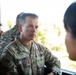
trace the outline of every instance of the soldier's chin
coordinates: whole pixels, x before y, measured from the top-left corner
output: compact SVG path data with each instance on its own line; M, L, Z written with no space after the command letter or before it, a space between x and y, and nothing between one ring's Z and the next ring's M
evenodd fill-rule
M31 36L31 38L33 39L37 36L35 35Z
M35 38L36 37L31 37L30 40L34 40Z

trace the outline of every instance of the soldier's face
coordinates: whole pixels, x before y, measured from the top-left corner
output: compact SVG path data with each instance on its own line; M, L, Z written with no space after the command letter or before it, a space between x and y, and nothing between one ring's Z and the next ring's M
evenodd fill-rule
M38 29L38 19L37 18L27 17L26 16L25 23L21 28L20 35L25 39L29 40L33 40L37 33Z
M72 35L70 31L66 31L65 43L66 45L67 51L69 55L69 58L73 60L76 60L76 39L72 37Z

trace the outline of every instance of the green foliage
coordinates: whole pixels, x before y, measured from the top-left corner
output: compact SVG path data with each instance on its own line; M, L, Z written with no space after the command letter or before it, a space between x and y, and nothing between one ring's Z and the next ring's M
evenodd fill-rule
M59 51L63 49L59 46L54 46L50 49L52 50L57 51Z
M40 43L44 45L46 41L45 34L41 32L43 31L39 30L35 39L35 41ZM45 32L45 31L44 30L44 32Z
M8 29L11 29L12 27L11 20L8 20L7 25L8 23Z
M53 26L54 30L58 31L57 32L57 35L60 36L61 34L60 27L54 24Z
M43 28L41 22L39 26L40 26L40 27L38 31L37 35L35 39L36 42L40 43L45 46L49 49L54 51L58 51L62 50L62 47L59 45L55 46L57 45L53 45L55 44L51 42L47 42L46 34L47 34L48 29L49 28L45 27L47 25L43 25L45 26ZM58 28L54 23L54 28L53 26L54 31L55 31L57 32L52 34L55 34L57 33L57 37L59 37L61 34L59 26ZM50 37L52 37L52 35L47 36ZM49 41L52 40L51 38Z
M44 45L46 44L46 36L45 38L46 32L47 30L43 28L41 23L39 23L39 29L35 39L35 41Z

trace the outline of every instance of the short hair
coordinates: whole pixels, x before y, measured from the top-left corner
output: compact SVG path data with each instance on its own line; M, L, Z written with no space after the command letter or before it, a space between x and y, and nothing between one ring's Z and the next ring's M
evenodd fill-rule
M21 13L17 15L16 20L16 25L18 25L20 16L26 13L22 12Z
M16 24L24 24L25 22L26 17L30 16L30 17L34 18L38 18L39 17L35 14L31 13L25 13L23 12L19 14L16 19Z
M63 21L64 23L64 25L65 29L69 31L70 28L71 32L71 33L74 38L76 38L76 2L73 2L67 9L65 12Z

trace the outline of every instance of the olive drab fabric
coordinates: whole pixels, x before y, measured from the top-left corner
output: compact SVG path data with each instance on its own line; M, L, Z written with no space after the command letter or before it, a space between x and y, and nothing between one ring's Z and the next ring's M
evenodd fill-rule
M10 42L14 40L15 37L19 35L18 26L16 24L13 28L5 32L1 35L0 36L0 56L3 51L4 47L10 43Z
M6 66L8 69L9 67L9 75L11 75L11 73L15 73L13 75L17 74L18 75L19 71L18 73L17 66L19 64L21 66L22 70L23 71L25 75L44 75L44 66L46 62L46 66L47 66L53 70L53 71L58 73L60 75L60 61L58 61L58 59L54 56L53 56L49 50L45 47L40 44L36 43L33 41L32 45L29 51L28 48L21 44L17 38L16 37L15 41L12 42L4 48L3 52L1 56L1 61L5 67Z

